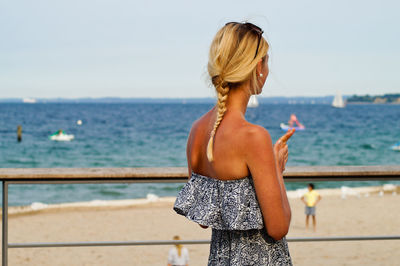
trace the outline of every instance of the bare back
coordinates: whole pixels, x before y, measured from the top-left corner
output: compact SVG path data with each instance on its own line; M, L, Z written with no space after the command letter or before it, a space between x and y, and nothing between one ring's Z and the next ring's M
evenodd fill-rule
M188 139L187 153L189 172L193 172L210 177L222 180L227 180L238 179L251 175L245 161L243 152L245 143L243 140L247 133L247 131L256 126L246 121L241 113L233 111L226 111L224 118L219 126L215 136L213 150L214 160L209 162L206 155L207 145L210 137L210 133L214 125L216 114L215 107L194 123Z

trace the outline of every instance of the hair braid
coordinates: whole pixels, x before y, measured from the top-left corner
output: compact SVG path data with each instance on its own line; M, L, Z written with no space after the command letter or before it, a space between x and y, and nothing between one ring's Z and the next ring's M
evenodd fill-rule
M220 124L227 109L226 106L229 90L230 89L227 82L223 81L223 77L222 79L220 75L217 82L216 80L216 88L218 95L217 106L218 104L218 111L216 120L214 124L213 130L211 132L209 141L207 147L207 157L210 162L213 161L213 147L214 137L216 133L217 129Z

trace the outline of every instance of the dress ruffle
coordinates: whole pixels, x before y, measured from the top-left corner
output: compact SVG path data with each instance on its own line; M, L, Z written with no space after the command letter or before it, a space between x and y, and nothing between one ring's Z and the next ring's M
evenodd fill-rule
M179 193L174 206L176 212L201 225L208 226L214 229L221 230L243 230L260 229L264 228L263 220L261 212L256 196L252 178L248 177L236 180L223 181L193 173L190 179L185 185Z

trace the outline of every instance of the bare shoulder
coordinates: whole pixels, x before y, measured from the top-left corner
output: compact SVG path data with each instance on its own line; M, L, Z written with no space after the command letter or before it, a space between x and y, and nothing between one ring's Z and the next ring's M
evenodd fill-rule
M260 146L266 145L271 142L271 138L269 133L268 130L261 126L253 124L247 122L241 129L240 132L240 136L243 140L243 144L247 147L257 146L262 145Z
M271 154L273 151L273 147L270 135L267 129L261 126L253 124L247 122L246 124L242 126L239 132L238 137L241 139L240 144L242 155L245 159L246 163L254 162L254 160L267 160L271 158Z
M200 123L200 119L199 119L194 122L193 123L188 136L187 143L187 148L189 148L191 146L196 134L197 130L199 127Z
M208 112L195 121L193 123L190 131L188 140L191 141L194 136L197 132L198 130L202 131L201 129L205 127L208 122L209 118L210 112Z
M197 128L198 128L200 123L200 119L197 120L192 123L192 125L190 131L189 136L193 134L193 132L195 132Z
M195 121L194 121L190 130L187 142L187 150L190 151L195 142L196 143L200 144L199 141L201 142L203 135L207 134L207 130L206 130L210 120L210 114L212 113L213 109L210 110L210 111L205 114Z

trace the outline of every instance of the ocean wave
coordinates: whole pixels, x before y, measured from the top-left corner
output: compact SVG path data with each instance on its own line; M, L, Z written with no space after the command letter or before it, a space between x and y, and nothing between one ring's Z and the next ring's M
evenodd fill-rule
M125 194L114 190L101 190L97 192L99 193L98 194L105 196L121 196Z
M21 157L22 158L14 159L7 159L5 163L16 164L22 165L26 167L27 165L31 167L35 167L40 163L34 160L29 158L25 158Z
M368 150L374 150L375 149L374 145L370 144L364 144L360 145L360 148Z
M99 208L117 208L141 206L153 204L155 203L168 204L172 205L175 201L176 197L160 197L156 194L148 193L145 198L135 199L109 200L104 200L96 199L91 201L53 204L47 204L39 202L35 202L27 206L19 206L9 207L9 215L20 215L32 213L36 213L46 211L56 211L84 209ZM350 187L342 186L341 188L327 189L317 189L318 193L323 197L339 197L344 200L350 197L354 197L358 198L374 196L397 196L400 192L400 186L392 184L386 184L382 186L360 187ZM308 189L297 189L293 190L287 191L288 198L293 199L298 199L306 193Z
M321 196L337 196L343 198L341 199L345 199L348 197L355 197L359 198L364 197L368 197L372 195L377 195L382 196L386 194L397 195L400 191L400 187L393 184L386 184L382 186L355 187L342 186L341 188L325 189L316 189ZM299 189L287 191L288 198L300 198L308 191L306 188Z
M96 199L91 201L81 202L64 203L56 204L47 204L39 202L35 202L30 205L24 206L17 206L9 207L8 215L17 215L35 213L46 211L57 210L73 210L80 209L103 208L111 208L130 207L141 206L154 203L164 203L173 204L175 201L175 197L159 197L154 194L148 194L146 198L136 199L112 200L102 200Z

